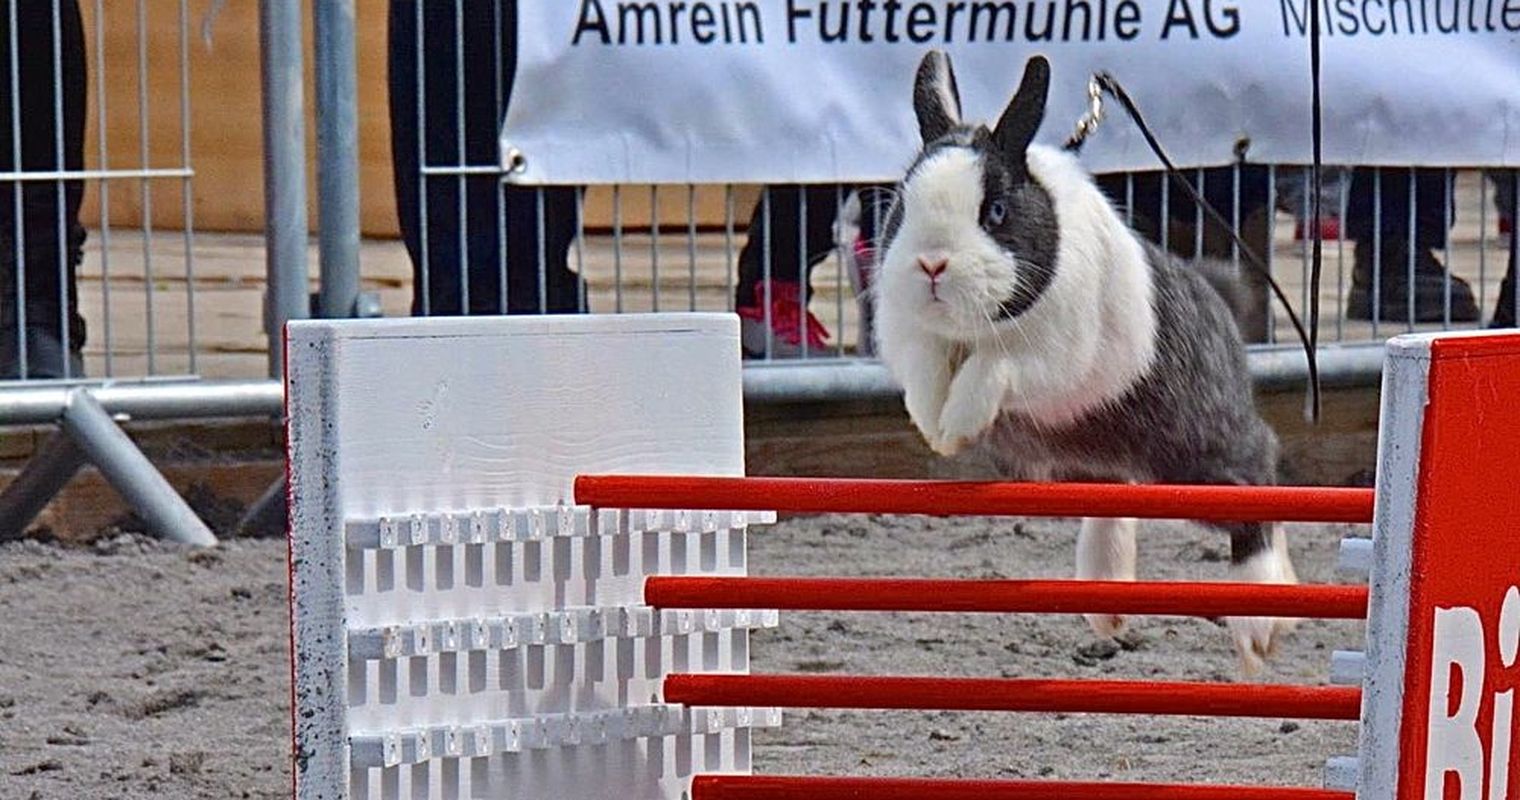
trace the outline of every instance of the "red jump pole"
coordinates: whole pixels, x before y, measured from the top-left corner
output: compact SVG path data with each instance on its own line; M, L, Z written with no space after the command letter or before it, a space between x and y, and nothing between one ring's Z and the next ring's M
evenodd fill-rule
M1095 713L1354 720L1360 719L1360 687L1099 680L958 678L889 676L811 675L678 674L664 679L664 701L692 706L767 706L804 708Z
M575 479L575 502L592 506L649 509L767 510L814 513L885 513L942 516L977 515L987 516L1122 517L1278 522L1371 522L1374 492L1368 489L1317 487L1273 487L979 482L789 478L717 478L711 477L582 475Z
M968 580L853 578L655 577L645 580L645 603L663 608L775 609L793 611L879 611L1107 614L1192 616L1197 617L1252 616L1335 619L1366 619L1368 590L1365 586L1295 585L1189 582L1115 582L1064 580Z
M1146 783L931 779L919 778L866 778L742 775L699 775L693 779L691 800L1354 800L1354 793L1315 788Z

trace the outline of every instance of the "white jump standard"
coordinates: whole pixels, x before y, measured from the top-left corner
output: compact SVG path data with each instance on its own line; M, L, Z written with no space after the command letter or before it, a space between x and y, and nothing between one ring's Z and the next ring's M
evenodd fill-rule
M1188 613L1183 597L1198 597L1200 613L1247 609L1253 598L1234 585L1101 583L876 579L746 579L746 529L775 518L755 500L769 491L782 511L869 502L870 485L747 483L744 476L739 331L733 316L685 314L292 323L287 347L291 484L294 790L299 799L553 797L634 800L752 800L1045 797L1311 800L1440 798L1453 785L1463 800L1508 797L1515 657L1520 648L1520 555L1505 534L1520 511L1520 452L1511 435L1520 426L1520 335L1442 335L1394 339L1386 367L1373 537L1343 546L1343 568L1369 575L1371 588L1279 586L1253 612L1347 617L1368 609L1368 646L1333 657L1331 686L957 679L928 676L749 676L749 629L777 625L776 608L1048 613ZM1361 720L1359 753L1328 759L1325 789L750 775L750 729L778 724L785 706L1128 713L1266 713ZM954 492L969 513L1049 513L1090 492L1090 514L1161 515L1175 509L1261 514L1298 496L1315 502L1297 518L1366 519L1366 495L1336 490L1201 491L920 482L916 492Z

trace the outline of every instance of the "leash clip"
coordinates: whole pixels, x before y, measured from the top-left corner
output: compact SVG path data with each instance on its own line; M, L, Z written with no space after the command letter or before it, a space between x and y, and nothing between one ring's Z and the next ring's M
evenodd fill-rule
M1090 79L1087 87L1088 103L1088 109L1077 122L1073 133L1065 145L1065 149L1073 151L1078 150L1089 136L1096 131L1103 118L1104 113L1103 96L1104 88L1100 75L1094 74Z

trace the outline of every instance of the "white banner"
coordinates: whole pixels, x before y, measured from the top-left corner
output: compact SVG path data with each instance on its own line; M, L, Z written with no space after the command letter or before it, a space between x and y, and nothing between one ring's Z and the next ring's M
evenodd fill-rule
M897 179L919 145L910 92L917 62L930 47L952 55L968 118L994 121L1012 94L1028 54L1045 53L1054 65L1050 100L1041 140L1063 142L1085 108L1088 76L1107 69L1127 88L1172 158L1187 167L1231 164L1242 143L1249 162L1300 164L1310 161L1310 93L1307 0L536 0L519 3L518 75L502 135L503 160L519 155L523 183L672 183L872 181ZM1324 151L1326 163L1369 165L1520 166L1520 0L1322 0ZM1154 169L1159 164L1116 103L1108 103L1106 122L1084 148L1083 159L1095 171Z

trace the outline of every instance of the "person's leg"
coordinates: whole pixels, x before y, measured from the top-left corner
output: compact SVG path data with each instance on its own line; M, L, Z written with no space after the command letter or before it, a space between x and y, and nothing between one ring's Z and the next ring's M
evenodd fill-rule
M1474 321L1480 317L1471 288L1465 280L1449 274L1433 252L1444 245L1448 221L1454 220L1449 183L1443 169L1357 168L1352 175L1345 226L1349 237L1356 240L1352 288L1348 299L1347 316L1354 319L1371 319L1374 312L1373 292L1376 287L1378 320L1394 322L1409 321L1412 295L1415 322L1439 322L1447 317L1447 281L1450 281L1450 320L1458 322ZM1414 265L1413 283L1409 273L1411 259Z
M1499 293L1490 327L1514 327L1516 323L1516 272L1517 252L1520 248L1520 228L1514 225L1516 202L1517 176L1514 171L1497 171L1489 174L1495 185L1496 207L1502 219L1507 217L1510 221L1507 232L1502 224L1500 232L1505 232L1509 251L1507 268L1499 288Z
M578 311L581 292L578 277L568 269L567 255L577 227L574 189L559 187L540 190L503 187L497 175L423 175L420 154L431 167L498 165L498 135L515 72L515 4L509 0L465 0L461 3L423 3L419 38L417 0L393 0L390 9L390 109L396 194L402 232L414 269L414 313L440 315ZM547 280L542 298L539 289L540 269Z
M81 376L85 325L78 308L77 269L82 257L84 230L78 219L84 189L81 181L28 183L21 185L18 209L16 184L0 184L0 309L0 378L25 376L37 378ZM82 171L87 79L83 26L76 0L19 3L15 6L19 103L12 97L10 66L10 0L0 1L0 132L0 170L15 171L17 146L11 135L13 123L20 123L20 169L27 171ZM23 287L24 303L16 303L18 282ZM20 357L25 340L25 365ZM61 106L62 119L54 112ZM56 35L60 48L52 46Z
M459 237L459 193L456 179L422 175L423 162L434 165L457 163L457 107L454 101L454 25L452 4L424 3L419 0L391 0L389 11L388 46L388 86L394 182L400 229L413 267L413 315L462 314L460 271L463 251Z
M814 316L805 311L805 304L811 296L810 269L828 257L836 248L835 227L840 201L851 188L836 184L789 185L766 186L752 211L747 238L739 257L735 305L746 324L745 348L753 354L764 354L766 347L765 324L769 323L772 331L770 344L772 355L787 354L801 347L804 328L811 349L822 349L830 333Z
M504 212L507 235L508 304L512 313L572 313L583 310L581 277L569 267L569 252L577 234L579 210L575 188L565 186L534 188L508 186L497 191L491 213ZM499 131L509 105L516 74L517 0L476 0L482 12L489 11L495 18L479 20L481 31L497 30L495 37L475 37L475 57L482 67L490 64L500 94L488 116L483 106L476 110L469 135L481 163L499 163ZM499 258L499 244L485 236L491 243L486 259ZM499 271L484 270L494 279L499 281ZM492 227L491 238L499 228ZM492 220L499 227L501 220Z
M1518 247L1513 228L1509 243L1509 253L1507 270L1500 284L1499 293L1490 327L1495 328L1516 327L1516 285L1516 254Z
M746 239L738 258L738 278L734 303L741 320L741 333L744 350L751 355L787 355L801 344L801 330L785 309L796 304L806 291L806 267L798 257L804 191L801 185L770 185L763 188L751 213Z
M571 187L545 187L541 188L507 187L504 199L507 227L507 257L509 277L509 302L511 313L574 313L584 311L581 277L569 268L569 253L576 237L579 211L575 189ZM541 274L544 288L541 295L539 289Z
M797 232L800 224L802 187L798 185L778 185L764 187L753 208L747 230L747 237L738 257L738 281L736 287L735 306L739 308L758 307L763 304L763 282L767 280L797 284L802 282L796 257L798 245ZM791 264L790 270L781 266Z

